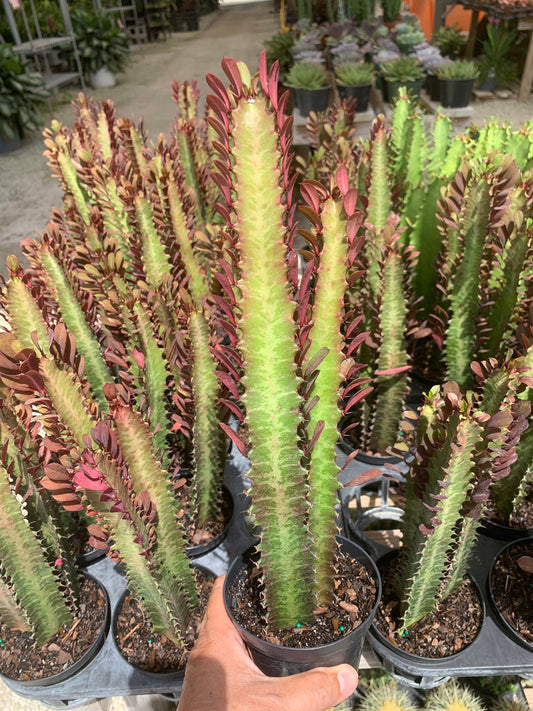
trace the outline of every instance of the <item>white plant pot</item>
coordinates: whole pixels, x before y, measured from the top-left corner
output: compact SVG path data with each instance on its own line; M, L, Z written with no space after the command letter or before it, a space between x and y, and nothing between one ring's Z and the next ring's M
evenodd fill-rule
M109 88L115 86L116 83L115 76L108 68L104 66L95 72L89 74L89 80L91 85L93 89Z

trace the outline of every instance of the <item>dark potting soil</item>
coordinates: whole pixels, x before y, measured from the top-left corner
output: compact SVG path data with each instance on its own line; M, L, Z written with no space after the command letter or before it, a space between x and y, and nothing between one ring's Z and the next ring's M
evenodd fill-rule
M474 583L468 580L444 601L439 603L434 611L409 627L407 636L402 637L399 632L400 625L399 604L393 593L392 582L397 559L382 561L378 566L382 577L382 596L374 620L374 625L391 643L404 651L421 657L436 658L443 658L457 653L468 646L478 636L483 620L483 610L482 603Z
M334 583L335 587L335 596L332 604L315 609L315 619L307 622L301 621L301 627L293 626L276 631L268 630L265 625L264 612L261 601L261 574L259 569L250 568L247 576L239 576L231 587L229 592L237 600L237 608L232 611L235 618L240 625L256 636L271 643L288 647L303 648L310 648L330 643L344 636L359 626L369 615L375 603L377 594L377 584L367 568L350 556L339 552L335 565Z
M138 601L130 595L126 595L120 608L114 632L116 641L121 654L132 665L140 669L156 673L174 672L184 670L189 653L193 647L197 637L198 631L214 582L215 578L196 569L197 587L200 598L200 608L193 616L184 634L184 648L179 647L166 637L154 631Z
M494 565L491 580L493 596L498 609L509 625L530 644L533 644L533 574L527 572L518 565L519 558L523 556L533 557L533 545L526 542L507 547L498 557Z
M533 528L533 486L530 486L527 495L521 503L517 505L513 514L513 520L510 521L496 510L494 506L489 505L486 516L490 520L496 523L518 529L529 529Z
M229 491L224 487L222 490L222 495L220 505L216 507L216 512L215 516L207 521L200 527L198 527L195 514L191 502L191 488L186 477L181 477L176 480L173 487L181 504L177 516L184 528L189 544L193 546L202 545L206 544L221 533L230 522L233 511L233 502Z
M67 669L84 655L95 641L104 623L106 607L104 595L99 585L93 579L82 577L79 610L69 628L62 630L43 645L37 646L29 632L13 631L0 624L0 673L13 680L26 681L47 678Z

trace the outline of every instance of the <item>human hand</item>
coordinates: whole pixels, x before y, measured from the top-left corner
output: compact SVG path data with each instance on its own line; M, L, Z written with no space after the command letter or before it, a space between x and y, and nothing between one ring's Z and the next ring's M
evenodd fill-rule
M216 580L200 630L198 639L188 661L183 688L177 711L324 711L340 703L353 693L358 683L358 675L354 668L346 664L330 667L319 668L287 677L269 677L262 673L254 663L245 645L225 609L222 595L223 579L222 575Z

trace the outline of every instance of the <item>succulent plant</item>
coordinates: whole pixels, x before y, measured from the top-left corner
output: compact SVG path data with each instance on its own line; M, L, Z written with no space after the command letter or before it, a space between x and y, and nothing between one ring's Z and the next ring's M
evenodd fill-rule
M478 77L479 73L479 69L473 61L463 60L455 60L440 66L437 71L437 75L441 78L446 79L474 79Z
M372 64L363 62L358 63L336 65L335 70L336 80L338 84L346 86L351 86L368 84L372 83L375 74L375 70Z
M47 432L41 443L44 474L40 482L67 510L86 510L95 518L89 530L94 546L106 548L123 562L131 591L140 600L154 628L180 645L184 627L198 603L195 581L186 550L189 544L180 521L187 517L182 499L184 483L192 487L191 511L198 531L218 507L226 454L226 440L219 423L229 411L223 403L225 391L219 361L224 361L215 295L209 290L216 249L212 239L210 192L218 188L206 180L210 157L206 125L197 118L195 89L187 84L174 87L179 113L170 143L161 139L155 150L148 148L144 135L127 120L115 120L112 106L79 98L75 130L69 131L55 123L47 135L47 156L65 191L64 210L56 210L45 234L22 245L30 265L25 273L14 258L9 259L10 276L1 296L10 332L2 344L2 378L12 398L39 404L40 414L27 412L28 423ZM193 467L194 477L184 475L184 465Z
M453 679L434 689L428 693L424 707L428 711L466 711L484 711L484 704L469 687Z
M386 80L390 82L409 82L424 78L424 71L417 58L411 55L405 55L387 61L380 64L380 70Z
M80 585L74 550L69 541L75 526L60 505L39 484L43 471L43 462L39 451L40 441L32 438L24 420L31 406L18 403L6 389L2 388L0 403L0 430L2 439L0 485L0 516L2 520L0 535L0 618L7 628L31 632L37 644L43 644L63 627L67 627L73 619L73 612L78 604Z
M209 120L222 139L219 182L228 186L225 205L220 207L226 217L229 261L220 262L225 276L221 282L235 334L232 343L243 371L239 381L250 442L252 512L260 529L260 563L264 584L264 602L270 627L278 628L311 618L318 601L328 601L333 593L331 578L336 546L335 508L337 484L335 457L340 398L349 391L348 409L366 393L350 355L359 342L359 317L346 303L350 271L360 247L362 214L356 207L358 193L348 185L346 171L340 169L330 188L308 181L300 187L307 206L301 207L314 228L304 235L309 242L308 262L299 284L297 254L290 251L295 225L294 178L291 173L290 120L283 119L284 99L278 101L276 66L268 73L264 53L260 59L258 77L251 77L246 65L226 59L222 65L231 83L228 90L217 76L206 77L216 96L207 99L216 116ZM236 432L232 438L245 449Z
M530 405L518 396L524 387L524 374L518 366L507 382L505 394L492 409L486 400L480 402L472 391L462 394L456 383L450 382L430 390L421 409L416 431L417 444L414 459L406 479L404 515L402 523L403 543L394 582L396 598L400 602L401 632L434 610L436 603L444 600L462 585L476 537L476 533L487 505L491 484L507 476L516 454L516 444L527 425Z
M306 61L301 61L295 63L291 68L286 79L287 86L297 89L308 89L310 90L324 88L328 86L328 77L326 71L322 65Z

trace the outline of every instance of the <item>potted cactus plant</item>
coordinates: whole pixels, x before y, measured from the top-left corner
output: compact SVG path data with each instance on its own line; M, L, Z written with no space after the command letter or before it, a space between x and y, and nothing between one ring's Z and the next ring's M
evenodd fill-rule
M75 674L89 662L103 644L109 612L104 593L92 578L81 574L77 565L77 552L72 544L77 523L39 484L45 472L40 454L41 438L30 433L36 428L31 421L31 407L21 406L6 388L2 387L0 403L0 427L2 439L0 487L0 510L3 523L0 535L0 552L2 563L0 574L0 631L3 653L0 660L0 674L7 684L49 685ZM73 633L80 621L83 632ZM24 654L17 654L22 647Z
M40 239L27 241L23 248L31 267L25 273L15 259L9 259L9 278L1 294L12 341L3 350L3 380L16 402L39 401L45 435L41 446L44 474L41 483L67 510L85 510L94 518L89 530L91 543L122 561L131 593L139 599L155 630L183 651L183 630L199 608L195 577L189 559L211 530L209 520L219 514L227 442L218 421L224 419L224 384L218 380L218 359L224 360L215 299L207 291L210 252L195 231L209 215L204 174L196 173L195 154L202 151L202 122L190 141L190 123L196 121L194 90L190 85L175 89L180 112L171 146L163 142L154 156L141 133L129 121L115 122L112 106L80 99L76 128L71 133L55 123L47 136L48 157L65 190L65 211L56 210L46 232ZM172 248L163 241L172 234ZM133 161L138 172L129 173ZM139 181L134 191L130 179Z
M312 111L317 112L325 111L329 105L330 89L328 74L322 65L311 61L300 61L293 64L286 77L285 84L294 91L295 97L295 103L301 115L305 117Z
M465 60L455 60L440 66L437 70L440 86L440 101L443 107L450 108L461 108L467 106L470 102L475 81L479 75L479 70L474 62Z
M396 100L400 88L405 88L414 100L418 99L420 94L425 76L424 70L418 59L413 55L403 55L396 58L383 62L380 66L380 72L386 84L388 101L392 103Z
M258 573L250 581L244 559L237 559L226 577L226 602L231 615L238 615L236 584L254 597L254 580L261 580L263 606L269 627L240 619L236 625L250 647L255 660L270 674L282 674L347 660L357 665L364 634L379 594L379 583L362 551L348 551L338 544L335 506L338 483L335 456L338 423L342 415L338 398L350 387L350 402L356 402L366 393L350 354L358 342L358 317L346 304L350 266L359 252L362 214L356 207L357 192L348 185L346 170L340 170L330 188L308 181L300 187L308 206L302 208L317 231L307 234L311 251L302 281L298 283L297 254L289 251L295 227L294 178L290 172L290 124L283 116L285 98L277 99L277 65L268 73L265 54L260 55L259 75L253 78L245 65L226 58L222 64L231 84L229 90L215 75L206 77L216 95L207 99L216 114L210 122L221 138L218 183L226 186L225 203L219 207L228 224L225 237L231 261L222 262L219 278L227 305L225 312L233 327L232 349L241 367L242 408L250 442L252 514L258 528ZM342 560L351 568L351 558L358 571L356 579L349 573L348 593L365 611L356 624L348 615L337 630L325 627L327 644L321 646L315 630L324 624L319 608L335 605L334 580ZM231 435L242 451L246 450L237 433ZM364 588L365 603L356 592ZM236 160L230 162L228 148Z
M462 394L456 383L448 382L444 386L431 389L422 408L416 432L417 445L412 465L406 478L404 514L401 526L403 535L398 561L384 558L382 568L384 583L383 599L370 634L370 643L381 659L387 659L394 667L396 663L405 671L412 664L413 671L406 676L412 680L425 676L413 660L424 657L432 659L456 655L455 667L461 665L460 657L474 641L482 628L483 609L480 596L472 579L466 578L482 516L487 505L491 483L507 476L515 454L516 443L527 425L529 404L519 398L527 380L522 366L517 364L505 389L505 398L498 400L498 407L489 407L490 381L486 382L486 397L480 400L472 391ZM432 671L436 676L446 671L442 665ZM472 614L471 618L464 619L461 610ZM433 616L440 624L432 625Z
M356 110L359 112L365 112L368 107L375 71L374 67L371 63L362 62L358 63L341 64L335 67L335 77L341 98L352 97L356 99Z

